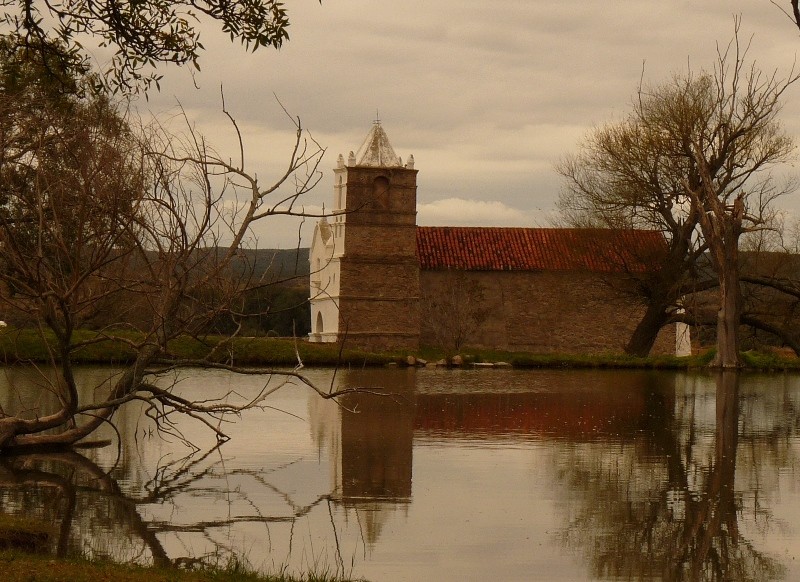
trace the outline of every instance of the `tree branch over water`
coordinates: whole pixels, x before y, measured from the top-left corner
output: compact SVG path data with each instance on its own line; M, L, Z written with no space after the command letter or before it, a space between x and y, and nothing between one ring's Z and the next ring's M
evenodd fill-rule
M32 62L15 62L33 79L20 90L0 94L0 183L4 197L0 211L0 298L7 313L21 325L37 328L49 360L58 374L47 387L59 405L52 411L37 408L18 414L7 410L0 418L0 450L18 447L72 446L112 419L116 409L133 401L145 401L160 431L180 437L175 419L180 416L196 419L225 441L224 423L245 411L265 409L265 398L291 380L327 398L336 398L350 391L323 392L296 370L288 372L256 372L239 366L225 348L241 330L241 306L247 293L265 285L242 252L257 245L251 228L275 215L305 217L299 201L319 180L318 166L324 151L297 119L286 114L295 136L285 166L274 181L264 186L245 162L243 138L230 112L224 111L238 140L238 162L215 151L181 113L171 124L141 124L103 93L93 93L89 81L86 93L65 94L38 80L46 77ZM203 400L175 392L175 381L165 380L165 372L200 366L244 374L265 373L264 389L252 396L230 392L217 399ZM101 342L125 347L131 353L130 362L88 401L83 401L73 369L76 353ZM190 360L176 355L172 344L191 339L206 353ZM234 333L221 339L208 336L222 317L232 321ZM93 328L96 334L87 340L80 330Z

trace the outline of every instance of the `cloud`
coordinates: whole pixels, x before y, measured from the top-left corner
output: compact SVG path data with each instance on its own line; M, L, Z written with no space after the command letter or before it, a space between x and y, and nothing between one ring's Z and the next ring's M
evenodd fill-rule
M220 85L224 85L226 106L237 118L245 140L248 165L264 183L281 170L294 133L274 95L329 149L320 168L326 173L322 183L309 197L309 203L319 205L332 199L332 171L337 155L357 148L370 128L377 108L396 152L405 159L413 152L417 162L421 220L436 216L427 224L441 224L483 203L482 214L473 215L471 224L542 224L553 210L560 183L552 162L577 149L580 139L593 127L625 117L640 82L658 84L676 73L712 67L718 43L724 47L733 34L733 14L742 15L741 40L753 40L750 55L765 72L788 70L800 45L793 24L775 5L749 0L710 0L688 3L629 0L590 4L543 0L532 2L498 0L490 5L476 0L407 0L400 4L389 0L354 0L344 3L295 3L290 7L291 39L280 51L260 50L248 55L217 30L204 31L203 69L196 78L201 90L194 90L187 70L166 69L162 92L151 96L150 107L173 106L176 95L222 152L238 155L229 124L220 114ZM782 118L790 134L800 134L800 98L788 91ZM446 200L461 200L459 208L447 208ZM798 205L787 196L780 206Z
M276 216L271 216L256 223L252 229L252 236L248 237L246 243L248 247L289 249L310 247L314 227L319 219L312 217L302 218L298 217ZM321 208L314 209L306 208L307 212L318 214L321 212Z
M533 218L524 211L508 206L501 201L491 201L457 198L448 198L434 201L430 203L418 204L417 209L417 221L419 225L430 226L532 226Z

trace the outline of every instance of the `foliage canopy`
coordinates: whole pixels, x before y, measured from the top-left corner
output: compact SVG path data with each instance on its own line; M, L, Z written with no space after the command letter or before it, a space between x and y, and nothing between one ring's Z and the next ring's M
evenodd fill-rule
M200 36L204 22L215 22L233 41L238 39L247 51L265 47L280 48L288 38L289 19L287 9L279 0L144 0L121 2L117 0L84 1L80 0L2 0L3 11L0 15L0 24L12 32L10 39L44 67L57 73L65 69L85 69L88 57L86 42L95 42L114 51L102 82L115 91L134 93L159 83L161 76L155 71L158 65L168 63L179 65L190 64L199 70L199 58L204 48Z

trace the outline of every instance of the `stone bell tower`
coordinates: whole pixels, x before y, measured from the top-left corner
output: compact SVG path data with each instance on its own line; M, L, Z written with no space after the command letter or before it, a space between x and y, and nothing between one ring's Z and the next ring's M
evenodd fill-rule
M358 153L351 152L346 160L340 154L334 173L334 208L329 218L320 220L316 227L311 249L311 289L312 331L310 341L345 341L347 346L369 349L418 348L420 326L419 303L419 265L416 253L416 174L413 156L409 156L406 164L396 155L380 122L376 120Z

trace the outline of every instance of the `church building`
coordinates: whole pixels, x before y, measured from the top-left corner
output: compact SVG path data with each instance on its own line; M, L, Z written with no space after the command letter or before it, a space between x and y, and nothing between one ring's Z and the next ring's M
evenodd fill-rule
M345 342L346 346L368 349L415 349L423 345L456 349L469 346L539 353L620 353L645 309L633 288L633 276L648 269L646 257L664 247L664 240L659 232L630 230L466 227L417 227L416 222L416 170L413 155L404 162L396 155L382 126L376 121L358 152L339 157L334 172L334 204L330 215L316 224L310 252L311 342ZM653 353L674 353L676 349L676 326L671 326L660 333Z

